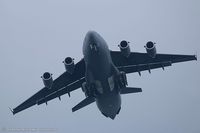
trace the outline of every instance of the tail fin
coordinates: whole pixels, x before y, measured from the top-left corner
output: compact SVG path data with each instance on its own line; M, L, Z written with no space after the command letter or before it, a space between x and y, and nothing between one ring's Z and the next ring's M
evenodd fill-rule
M140 88L131 87L127 87L120 90L122 91L119 93L124 94L135 93L142 92L142 89Z
M95 98L91 97L87 97L75 106L72 108L72 112L74 112L92 103L95 101Z

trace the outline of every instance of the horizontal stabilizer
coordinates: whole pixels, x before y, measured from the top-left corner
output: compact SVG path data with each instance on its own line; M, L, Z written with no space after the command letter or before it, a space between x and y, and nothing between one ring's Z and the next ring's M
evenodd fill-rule
M124 94L135 93L142 92L142 89L140 88L131 87L127 87L120 90L122 91L119 93Z
M74 112L90 104L94 102L96 100L92 97L88 97L83 100L78 104L74 107L72 108L72 112Z

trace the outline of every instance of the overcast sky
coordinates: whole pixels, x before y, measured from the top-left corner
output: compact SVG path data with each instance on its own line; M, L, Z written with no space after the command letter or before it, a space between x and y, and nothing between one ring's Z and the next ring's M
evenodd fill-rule
M145 52L144 46L147 41L151 40L157 43L157 52L162 53L185 54L196 54L200 55L200 1L198 0L124 0L86 0L82 1L72 0L0 0L0 81L1 85L0 102L0 132L2 132L14 129L35 128L39 130L45 128L54 130L53 132L59 132L80 133L78 132L97 133L107 132L118 133L124 132L131 133L154 133L158 132L167 133L200 133L200 65L199 61L197 61L175 64L164 71L161 69L153 70L151 75L146 72L142 72L141 78L137 73L128 75L129 86L140 87L144 90L142 93L126 95L122 96L122 108L120 113L114 121L105 117L100 113L95 104L86 107L74 113L71 112L71 108L84 99L84 95L80 89L72 93L70 98L66 95L62 97L62 101L55 99L46 105L35 106L13 116L9 111L8 107L14 108L42 88L43 84L40 76L46 71L52 72L55 79L65 70L62 62L66 56L72 56L77 63L82 57L82 45L84 37L88 30L94 30L101 34L107 42L111 50L118 50L117 46L123 38L124 39L131 42L131 47L132 51Z

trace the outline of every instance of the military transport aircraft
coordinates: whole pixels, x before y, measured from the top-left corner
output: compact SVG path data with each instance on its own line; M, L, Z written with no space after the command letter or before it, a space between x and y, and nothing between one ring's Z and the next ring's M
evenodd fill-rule
M147 53L131 52L130 47L128 42L124 40L119 44L120 51L113 51L109 50L108 46L104 39L95 31L89 31L86 35L83 44L83 52L84 58L75 64L73 58L68 57L63 61L66 71L57 78L58 79L53 80L51 73L45 72L41 77L43 81L45 87L40 90L24 102L12 110L13 115L32 106L37 104L38 105L45 103L53 99L58 98L61 100L61 96L67 93L70 97L70 92L71 92L77 89L82 88L82 90L85 94L86 98L72 108L72 113L94 102L96 102L98 108L103 115L112 119L113 120L120 111L121 107L121 95L124 94L142 92L142 88L131 87L127 87L128 83L127 82L126 74L137 72L140 76L142 71L148 70L150 74L152 69L161 68L164 70L165 67L170 66L174 63L189 61L193 60L197 60L196 55L185 55L163 54L157 54L156 50L155 43L151 41L147 42L145 46L146 52Z

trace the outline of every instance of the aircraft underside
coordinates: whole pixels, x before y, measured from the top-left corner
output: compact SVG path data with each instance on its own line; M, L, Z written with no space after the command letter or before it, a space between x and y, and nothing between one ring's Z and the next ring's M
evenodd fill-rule
M129 42L123 40L119 45L120 51L113 51L109 50L108 46L105 41L97 32L93 31L89 31L86 35L83 44L83 52L84 58L79 61L78 63L74 63L74 58L68 57L63 61L66 71L53 81L52 73L46 72L41 77L44 83L44 87L28 99L18 106L12 110L13 115L32 106L37 104L38 105L45 103L53 99L58 98L60 101L62 95L67 94L70 96L70 92L81 88L85 95L85 99L72 108L72 113L92 103L96 102L98 108L103 115L112 119L114 119L121 109L121 95L125 94L142 92L142 88L132 87L128 87L128 82L126 74L133 73L137 72L141 77L141 72L147 70L150 74L153 69L162 68L164 71L164 68L170 66L175 63L183 62L188 61L197 60L196 55L187 55L165 54L158 54L156 47L154 42L150 41L145 45L146 53L132 52L130 48Z

